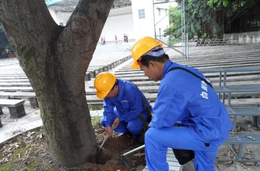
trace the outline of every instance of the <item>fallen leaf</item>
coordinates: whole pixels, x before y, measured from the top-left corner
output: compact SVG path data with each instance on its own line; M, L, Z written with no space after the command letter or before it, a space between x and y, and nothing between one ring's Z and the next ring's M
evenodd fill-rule
M132 156L139 157L144 156L146 154L144 153L137 153Z
M247 138L251 140L256 141L256 138L255 138L251 136L247 136Z

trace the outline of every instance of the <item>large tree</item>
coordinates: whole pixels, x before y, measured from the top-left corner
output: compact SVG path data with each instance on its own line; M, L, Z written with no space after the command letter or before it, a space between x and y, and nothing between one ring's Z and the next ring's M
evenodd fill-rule
M94 131L92 127L85 94L85 89L84 78L89 64L96 47L98 40L112 4L114 0L80 0L65 27L61 27L56 24L52 18L47 8L44 0L0 0L0 20L4 26L5 32L12 47L15 51L19 61L20 65L29 79L38 99L41 115L46 133L49 147L55 160L62 165L73 166L82 163L87 160L96 155L96 143Z
M235 33L253 31L258 31L260 27L259 20L260 22L259 8L260 10L260 1L258 0L208 0L208 4L211 8L215 10L216 12L217 23L223 28L223 32L228 33Z

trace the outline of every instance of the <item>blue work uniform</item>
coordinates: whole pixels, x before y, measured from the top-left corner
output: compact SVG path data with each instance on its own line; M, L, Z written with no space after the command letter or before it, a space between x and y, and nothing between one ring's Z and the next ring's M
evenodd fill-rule
M168 163L166 161L166 155L168 147L175 149L186 149L193 150L195 155L194 162L195 169L199 171L211 171L215 170L214 162L216 160L218 148L225 140L228 136L232 127L232 124L227 111L217 95L213 88L209 86L206 82L183 70L178 69L173 71L168 71L174 67L183 67L203 78L206 79L201 72L191 67L178 64L168 60L164 67L163 77L160 84L156 101L154 107L152 120L149 124L150 128L145 135L145 146L146 160L149 171L169 171ZM176 123L183 125L182 127L174 127Z
M146 111L145 110L145 106L142 101L142 99L144 99L146 104L149 108L149 109L152 113L152 109L148 101L141 91L140 91L138 87L131 82L124 80L118 79L119 92L118 95L112 98L105 98L104 101L104 112L100 122L102 126L106 127L107 126L112 126L112 125L114 121L118 116L120 123L117 128L114 129L114 131L122 133L125 133L130 132L133 136L134 139L138 139L143 127L143 124L138 115L142 115L144 120L147 121L148 117L148 115Z

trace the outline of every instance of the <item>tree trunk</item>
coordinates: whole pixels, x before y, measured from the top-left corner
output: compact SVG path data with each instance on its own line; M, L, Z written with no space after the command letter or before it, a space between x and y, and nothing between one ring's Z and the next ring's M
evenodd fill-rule
M88 161L96 155L96 141L94 131L92 127L85 94L85 88L84 79L86 71L96 47L98 40L112 4L114 0L80 0L76 8L65 27L58 26L53 20L45 4L44 0L0 0L0 20L3 25L9 41L19 60L20 65L29 79L38 99L41 114L48 141L48 145L54 159L61 165L72 166Z

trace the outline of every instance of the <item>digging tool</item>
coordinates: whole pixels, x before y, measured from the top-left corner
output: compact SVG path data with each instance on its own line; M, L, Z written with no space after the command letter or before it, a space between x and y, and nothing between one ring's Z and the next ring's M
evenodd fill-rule
M122 154L120 157L120 158L127 167L130 168L129 162L127 160L125 156L126 156L134 152L144 148L145 146L146 145L141 145L143 146L140 146L134 149Z
M134 149L122 154L121 156L125 156L139 150L145 148L145 145L141 145L143 146L140 146Z
M104 145L109 136L107 134L104 138L102 143L97 150L96 162L99 163L100 163L100 159L102 152L102 148Z
M107 135L105 135L105 136L102 143L99 148L99 152L101 150L109 136Z

